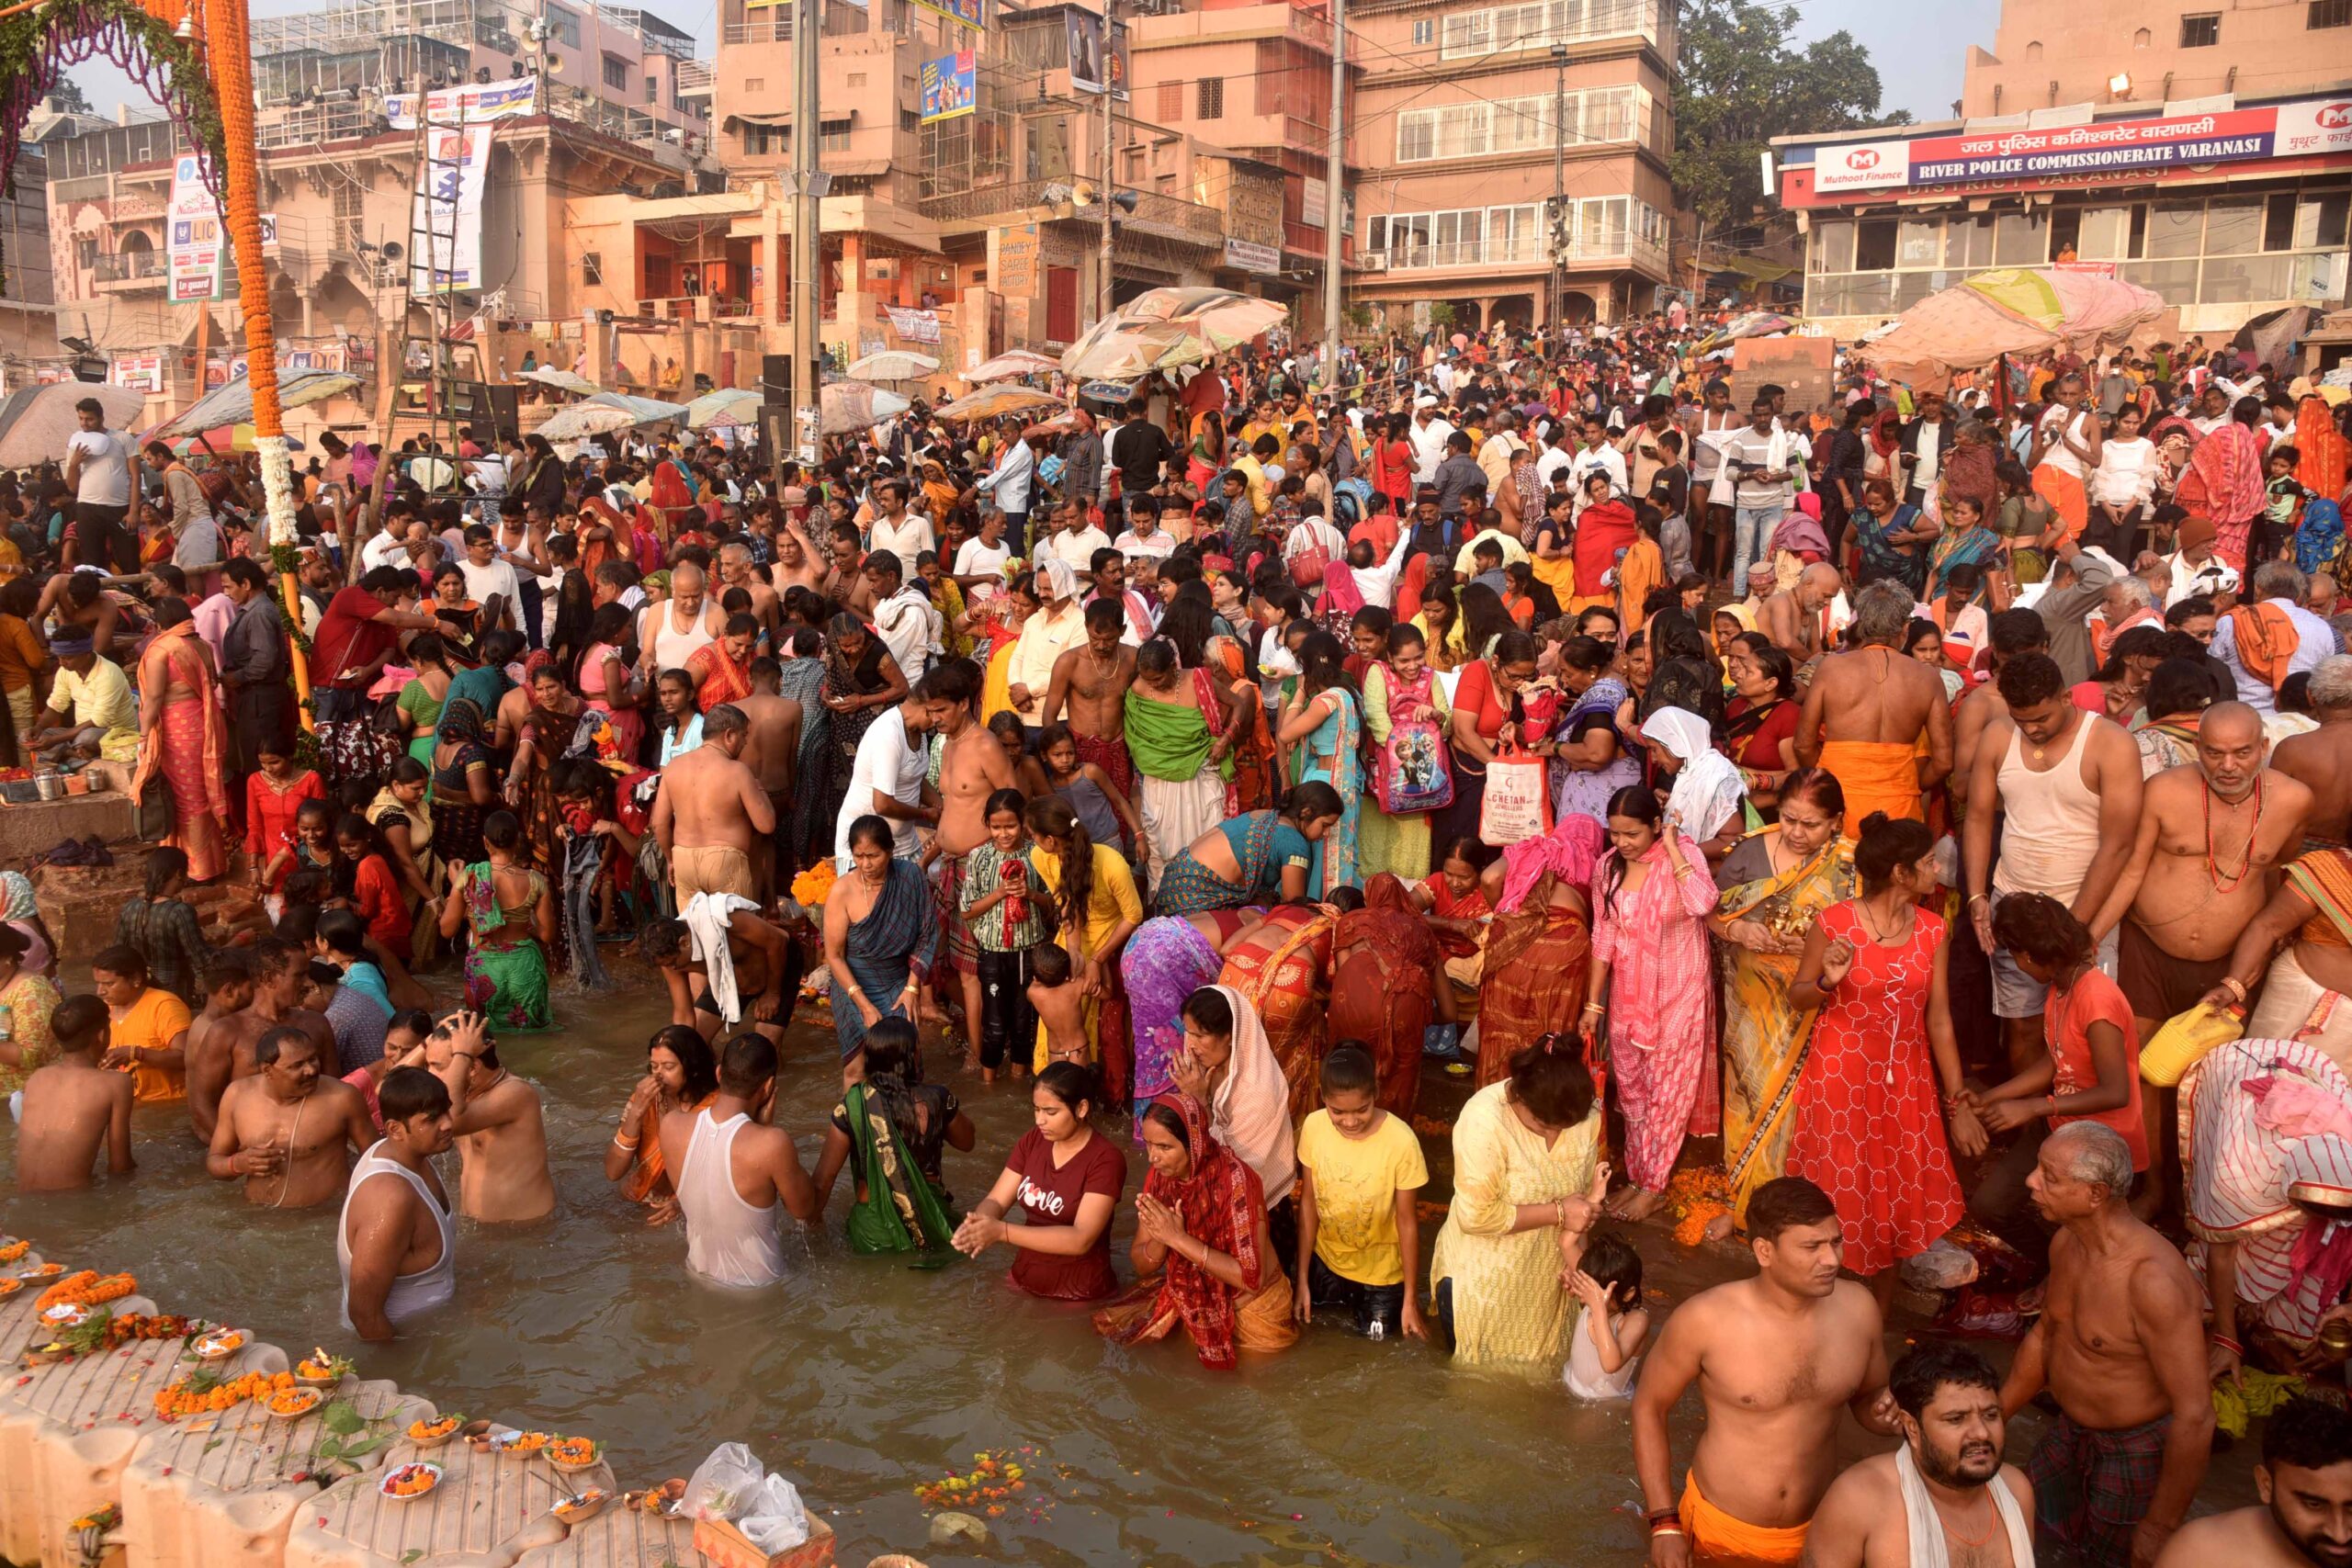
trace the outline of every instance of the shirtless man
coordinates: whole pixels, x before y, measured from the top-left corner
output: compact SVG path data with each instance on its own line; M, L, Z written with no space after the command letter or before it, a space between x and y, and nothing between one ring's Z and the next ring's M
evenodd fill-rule
M1749 1199L1747 1224L1758 1274L1702 1292L1671 1314L1640 1377L1632 1408L1635 1465L1648 1514L1652 1568L1679 1568L1713 1560L1793 1565L1800 1561L1814 1512L1835 1477L1838 1410L1847 1407L1865 1428L1886 1437L1901 1433L1888 1380L1881 1313L1865 1284L1838 1278L1843 1230L1833 1202L1819 1188L1800 1177L1763 1183ZM1670 1483L1668 1414L1696 1379L1706 1417L1679 1504Z
M973 716L982 677L977 663L957 658L934 665L919 681L916 694L926 703L930 727L944 738L938 790L940 808L935 840L941 868L933 885L949 965L958 985L965 1012L967 1039L978 1040L982 998L977 942L962 913L966 857L987 840L986 802L998 791L1016 787L1013 768L1001 742Z
M1882 581L1865 586L1856 597L1854 626L1862 642L1859 649L1826 656L1806 689L1793 742L1800 765L1825 767L1843 787L1847 818L1856 829L1875 810L1894 818L1925 818L1923 795L1950 774L1953 759L1953 719L1941 678L1934 670L1901 652L1914 607L1910 592L1896 581ZM1917 744L1923 732L1928 744L1926 757L1918 756Z
M659 1136L687 1228L689 1271L718 1284L751 1289L777 1282L785 1277L780 1217L786 1210L804 1224L816 1224L820 1214L814 1185L797 1159L790 1133L766 1123L773 1113L776 1065L775 1046L755 1032L730 1039L720 1057L718 1095L702 1110L672 1111L662 1119Z
M553 1211L556 1194L548 1167L541 1099L536 1087L503 1067L480 1015L460 1013L444 1021L426 1043L426 1066L448 1089L451 1133L462 1157L458 1213L481 1224L514 1223L537 1219Z
M206 1005L190 1022L185 1049L186 1082L192 1123L198 1140L209 1145L221 1094L232 1079L234 1069L230 1018L251 1005L255 994L251 967L244 953L221 952L207 964L202 976L208 993Z
M2307 786L2313 798L2303 825L2306 845L2342 845L2352 838L2352 657L2338 655L2324 660L2312 671L2306 694L2319 728L2280 740L2271 760L2275 771Z
M750 724L742 707L723 703L704 715L704 745L674 759L664 769L650 823L668 865L681 906L697 892L723 892L752 900L759 892L751 857L755 840L775 834L778 817L759 778L741 760L750 739Z
M312 1207L333 1200L344 1192L350 1173L345 1147L365 1152L377 1137L365 1096L333 1074L322 1074L322 1056L313 1039L300 1027L282 1025L267 1031L253 1048L259 1072L230 1084L222 1094L206 1166L216 1180L243 1179L246 1201L271 1209Z
M2031 1485L2016 1467L2002 1463L2006 1430L1996 1374L1977 1352L1952 1341L1928 1343L1901 1358L1891 1370L1889 1387L1900 1412L1905 1445L1894 1453L1868 1458L1842 1472L1823 1498L1804 1546L1806 1568L1911 1568L1914 1563L1943 1560L1956 1568L2033 1568ZM1922 1528L1941 1539L1943 1557L1913 1535Z
M109 1175L127 1175L134 1168L130 1142L130 1112L136 1098L130 1077L99 1067L108 1039L107 1006L93 995L64 998L54 1010L50 1021L57 1055L26 1079L17 1144L17 1183L22 1191L83 1190L92 1185L93 1164L102 1147L107 1152Z
M732 542L720 547L717 562L721 583L728 588L741 588L752 596L751 614L772 643L781 627L781 595L767 578L763 577L753 565L749 546Z
M1775 646L1781 648L1800 668L1835 644L1833 606L1842 589L1842 579L1835 567L1825 562L1805 566L1792 592L1766 599L1758 612L1758 627Z
M1043 725L1054 724L1068 705L1068 720L1081 762L1102 766L1121 793L1132 799L1135 790L1134 766L1125 739L1125 698L1135 679L1135 648L1122 642L1126 618L1118 599L1096 598L1084 610L1085 639L1057 658L1041 713Z
M752 693L733 705L744 714L749 728L741 762L752 771L766 796L780 830L773 836L771 856L754 858L762 876L761 900L763 906L772 902L777 887L786 885L797 868L787 835L780 831L791 818L797 757L806 716L800 702L779 695L782 666L776 658L762 654L748 666Z
M821 595L825 592L828 575L820 554L799 524L787 519L785 528L776 536L774 558L769 570L770 582L779 594L797 585Z
M456 1228L447 1198L431 1160L449 1148L453 1140L448 1093L441 1079L421 1067L401 1066L388 1073L378 1092L385 1135L368 1149L355 1171L338 1224L338 1261L343 1279L345 1319L365 1341L382 1344L395 1337L395 1325L447 1304L454 1294Z
M2156 1561L2156 1568L2202 1568L2227 1563L2233 1568L2352 1568L2352 1414L2322 1400L2298 1395L2265 1419L2262 1459L2254 1471L2259 1506L2199 1518L2181 1527Z
M2263 767L2267 744L2260 716L2243 703L2226 702L2207 708L2198 727L2196 765L2162 771L2145 781L2132 858L2089 929L2096 939L2118 930L2118 979L2132 1008L2139 1041L2145 1043L2168 1020L2192 1008L2228 975L2234 944L2276 892L2282 865L2296 858L2313 791L2281 772ZM2176 1211L2178 1193L2176 1090L2143 1083L2143 1108L2147 1122L2156 1187L2143 1213Z
M251 998L245 1008L222 1019L207 1039L208 1052L218 1048L229 1063L224 1082L233 1082L259 1072L254 1048L263 1035L282 1024L301 1028L320 1047L322 1064L335 1065L338 1060L332 1027L322 1015L298 1005L308 982L310 953L277 936L260 938L250 949Z
M690 560L682 563L672 572L669 600L648 604L639 616L639 669L643 682L650 686L663 668L683 667L682 639L691 638L698 626L705 635L703 641L716 640L723 634L726 615L717 602L707 595L707 580L701 568Z
M639 942L639 953L662 972L670 995L673 1024L696 1029L706 1040L716 1040L722 1030L743 1024L747 1014L754 1029L778 1045L790 1013L785 1000L786 987L797 987L801 968L796 946L784 930L762 917L748 901L705 894L726 904L731 1005L724 1005L712 994L708 959L700 952L685 919L656 919L649 923ZM741 998L752 998L747 1010Z
M2214 1423L2204 1344L2201 1288L2177 1247L2130 1213L2132 1158L2122 1136L2098 1122L2075 1122L2053 1130L2045 1141L2028 1185L2040 1213L2061 1228L2052 1242L2045 1309L2018 1348L2000 1396L2003 1413L2012 1417L2046 1387L2062 1410L2028 1462L2041 1532L2097 1568L2148 1568L2183 1521L2206 1469Z

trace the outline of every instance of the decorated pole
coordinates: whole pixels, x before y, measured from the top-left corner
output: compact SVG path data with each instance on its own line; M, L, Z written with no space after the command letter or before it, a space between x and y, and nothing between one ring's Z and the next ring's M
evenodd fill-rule
M314 728L307 654L301 635L301 603L296 575L296 526L288 451L283 432L268 288L260 223L258 172L248 12L245 0L205 0L202 8L212 77L220 105L223 135L222 185L226 229L239 273L239 306L243 318L255 445L265 495L272 567L277 571L288 626L299 714L304 729Z

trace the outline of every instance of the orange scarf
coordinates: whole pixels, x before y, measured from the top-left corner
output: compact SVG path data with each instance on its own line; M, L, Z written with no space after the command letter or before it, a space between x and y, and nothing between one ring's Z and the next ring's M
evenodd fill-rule
M156 725L142 738L131 791L134 801L163 766L161 714L175 665L183 682L195 690L204 716L203 772L208 806L215 817L226 822L230 809L223 769L225 733L216 682L198 643L193 620L156 632L140 659L138 670L141 713L158 715Z
M2290 659L2300 646L2300 633L2283 603L2273 600L2234 609L2230 613L2237 657L2244 668L2275 692L2289 674Z
M2300 456L2296 478L2304 487L2324 499L2341 502L2346 485L2348 468L2352 468L2352 445L2336 427L2331 409L2324 399L2308 394L2299 401L2292 441Z

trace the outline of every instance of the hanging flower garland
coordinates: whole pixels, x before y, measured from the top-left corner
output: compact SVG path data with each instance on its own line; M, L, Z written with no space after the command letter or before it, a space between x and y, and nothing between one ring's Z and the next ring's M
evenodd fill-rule
M13 197L22 134L30 117L69 68L98 57L112 62L166 111L186 140L205 155L207 179L218 202L225 139L217 94L195 42L175 37L172 28L130 0L54 0L38 9L0 19L0 192Z

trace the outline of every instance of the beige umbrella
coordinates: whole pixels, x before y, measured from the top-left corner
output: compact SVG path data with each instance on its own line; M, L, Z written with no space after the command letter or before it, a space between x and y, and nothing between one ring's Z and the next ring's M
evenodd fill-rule
M860 381L848 380L828 383L821 388L820 434L826 435L846 434L865 430L909 408L909 399Z
M892 350L868 355L849 364L847 369L852 376L876 381L899 381L914 379L937 372L942 363L934 357L901 350Z
M993 381L1051 372L1057 367L1058 362L1050 356L1025 350L1013 350L1001 355L965 373L964 379L976 385Z
M1148 372L1204 361L1254 338L1287 318L1287 308L1276 302L1216 288L1164 288L1148 290L1101 321L1066 352L1059 364L1064 373L1075 378L1132 379Z
M988 419L1014 414L1041 414L1064 412L1069 406L1064 400L1025 386L1007 383L983 387L936 410L940 418L955 421Z

